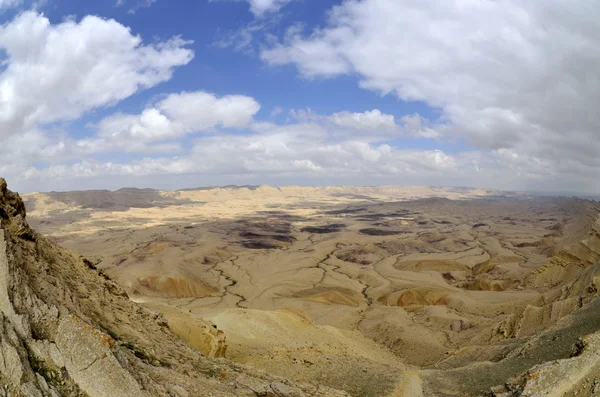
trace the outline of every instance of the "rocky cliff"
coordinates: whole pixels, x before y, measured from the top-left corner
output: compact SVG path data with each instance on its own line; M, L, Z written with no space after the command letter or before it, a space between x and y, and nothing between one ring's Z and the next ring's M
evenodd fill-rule
M198 396L342 396L347 394L323 387L296 383L259 372L249 367L237 365L222 359L211 359L188 347L170 331L164 318L133 303L121 288L85 259L58 246L48 239L32 231L26 222L25 207L19 195L8 190L5 180L0 179L0 396L79 396L102 397L169 396L175 397Z

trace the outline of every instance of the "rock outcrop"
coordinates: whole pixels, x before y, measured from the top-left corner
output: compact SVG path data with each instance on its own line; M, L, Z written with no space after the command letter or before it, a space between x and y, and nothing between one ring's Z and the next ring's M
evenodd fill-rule
M547 362L532 368L525 373L509 381L504 385L493 388L489 396L494 397L508 397L527 396L534 397L595 396L600 395L600 333L595 333L580 339L576 345L575 357Z
M324 387L296 383L220 359L211 359L188 347L169 329L165 320L131 301L124 290L94 267L91 262L61 247L30 229L26 221L25 208L19 195L8 190L5 180L0 179L0 396L79 396L102 397L172 396L180 397L203 396L343 396L347 394ZM215 351L213 355L223 355Z

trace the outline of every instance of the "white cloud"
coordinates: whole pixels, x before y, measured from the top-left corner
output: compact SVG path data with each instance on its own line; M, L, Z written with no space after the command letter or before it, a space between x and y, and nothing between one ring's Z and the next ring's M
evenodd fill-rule
M149 143L177 138L186 134L211 130L218 126L229 128L238 128L246 126L253 120L253 116L260 110L260 104L253 98L241 95L230 95L219 97L207 92L198 91L172 94L138 114L123 114L119 113L105 118L96 125L97 137L79 141L77 144L92 151L104 151L119 148L129 152L138 151L146 152L164 150L164 146L148 146Z
M193 185L238 183L403 184L470 185L512 189L530 189L598 191L597 176L600 172L600 120L597 116L600 87L600 25L591 0L584 0L575 7L560 0L526 2L450 0L442 3L431 0L345 0L331 11L327 26L306 33L295 24L282 39L260 53L268 64L294 64L307 79L348 75L358 76L362 88L395 95L405 101L424 101L441 116L431 121L419 114L389 114L377 109L320 114L309 109L290 111L285 124L256 119L260 106L256 99L242 95L219 96L201 91L177 93L161 97L137 114L115 113L90 126L94 136L83 139L70 136L61 122L77 119L94 108L110 106L135 93L169 79L175 67L188 63L193 55L180 38L148 45L119 23L94 17L53 25L42 15L26 12L0 28L0 49L6 54L0 74L0 135L5 142L0 174L15 178L26 190L106 187L107 182L139 186L143 179L152 187L180 187ZM244 51L269 18L256 18L256 29L223 44ZM285 1L249 2L256 16L272 15ZM282 111L273 106L273 117Z
M247 0L250 6L250 11L256 16L261 16L266 13L269 13L278 11L284 6L292 0Z
M218 39L212 44L216 47L224 49L227 48L232 48L234 51L249 54L253 54L255 50L253 44L256 34L269 29L271 27L263 21L265 20L256 21L258 20L254 20L248 24L241 27L236 30L221 32L217 31Z
M403 116L401 120L404 126L405 131L407 135L417 137L427 138L431 139L440 138L440 133L435 129L430 127L430 123L427 119L423 119L419 114L409 115Z
M12 8L20 5L21 3L22 5L22 0L0 0L0 10L8 8Z
M175 67L186 64L193 58L193 52L184 47L186 42L179 38L144 46L139 36L134 36L128 28L115 21L88 16L77 22L69 20L53 26L44 15L26 11L0 28L0 49L5 51L4 68L0 74L0 136L5 138L47 123L77 119L84 113L95 108L112 105L142 89L148 88L170 79Z
M214 126L218 124L224 127L242 127L248 124L261 107L255 99L247 96L239 95L229 95L218 98L215 95L203 92L185 92L177 95L170 95L158 104L159 108L172 119L181 121L185 125L194 130L203 130Z
M151 7L153 4L157 2L157 0L137 0L137 2L133 7L128 10L128 14L135 14L139 9ZM118 0L117 5L118 6L122 5L124 2L124 0ZM121 1L121 3L118 2Z
M289 111L290 117L288 121L304 123L316 123L328 129L330 136L338 140L357 139L373 142L395 139L404 136L425 136L428 132L426 126L421 126L418 131L415 127L415 122L413 118L418 116L405 117L401 119L402 123L397 123L393 115L384 113L377 109L368 110L363 112L350 112L346 111L338 112L325 116L314 113L311 109L305 110L292 110Z
M305 34L296 27L291 28L281 42L261 52L262 59L271 65L294 64L302 75L308 78L357 75L361 87L384 94L393 93L405 101L422 101L441 110L441 119L435 124L416 116L402 120L408 130L414 131L414 135L431 138L442 136L464 138L472 146L497 153L508 150L518 154L518 161L523 169L547 166L546 175L555 177L563 172L600 172L598 156L600 149L598 109L600 105L600 58L600 20L596 17L597 3L591 0L580 1L576 5L560 0L522 2L517 0L495 1L446 1L347 0L332 9L326 26ZM554 184L558 186L565 180L555 179Z
M273 14L279 11L286 5L295 0L208 0L213 2L218 1L222 1L245 2L249 4L249 10L255 17L259 18L264 16L267 14Z
M303 142L300 137L281 135L266 135L257 138L244 136L212 137L200 138L196 143L191 154L174 157L146 158L128 163L99 162L86 160L70 165L58 165L39 170L31 168L25 174L25 178L74 178L88 176L123 175L132 176L198 174L210 174L223 176L223 182L231 175L265 174L267 177L299 174L310 177L324 176L329 178L333 176L351 178L359 177L358 181L366 182L368 177L393 177L399 173L414 174L449 172L457 172L459 160L438 150L397 150L387 145L375 146L359 141L351 141L340 144L329 144L313 145L309 142Z
M384 114L376 108L374 110L361 113L339 112L331 115L330 119L336 126L364 129L381 129L396 128L396 123L393 115Z
M283 17L283 13L276 13L280 8L293 0L275 1L271 0L266 2L254 1L249 1L251 9L255 16L251 21L232 30L226 29L222 30L218 28L213 46L224 49L229 47L235 51L254 56L258 53L263 39L271 36L272 32L279 31ZM239 1L241 0L219 0L221 1Z
M71 165L59 163L47 167L31 168L21 172L24 180L34 183L45 180L65 181L109 175L134 178L153 175L169 175L173 178L183 175L221 175L224 182L232 177L260 175L266 178L282 176L289 178L351 178L356 182L370 177L391 178L397 175L418 175L454 172L461 167L459 160L438 150L403 150L372 141L380 138L380 129L393 129L395 133L402 133L402 126L394 124L394 117L375 110L360 113L342 112L324 116L308 111L293 111L296 121L284 125L251 120L260 106L251 98L240 96L226 96L218 98L211 94L201 92L170 95L137 115L116 114L103 120L97 125L98 137L63 145L68 149L55 153L61 158L78 151L82 159ZM154 152L159 156L126 162L103 162L90 160L89 153L114 150L127 151ZM197 136L190 150L179 150L176 157L166 155L169 149L168 144L179 142L170 140L190 130L206 132ZM246 127L246 133L225 133L219 126ZM50 151L47 146L36 151Z
M598 174L594 172L594 165L583 167L577 162L552 162L545 159L522 155L513 149L483 150L452 152L442 150L394 147L382 141L379 132L365 127L364 123L337 125L332 120L340 119L339 114L351 115L342 119L346 121L361 120L364 115L378 114L373 111L358 113L362 117L352 117L353 113L341 112L335 116L296 111L294 122L279 124L250 120L245 133L225 133L217 125L196 136L192 145L183 147L180 140L155 141L155 137L132 139L128 137L117 139L100 138L63 144L53 144L50 140L42 147L34 147L31 153L16 153L27 158L34 153L37 159L56 159L49 166L33 167L27 161L14 168L0 168L0 172L16 173L24 189L39 189L44 186L48 189L63 189L108 187L117 188L121 185L139 185L144 180L147 186L173 188L211 184L245 183L372 184L400 185L405 184L480 186L507 189L537 189L556 190L556 179L564 182L559 190L592 191ZM133 151L155 153L153 157L114 161L96 161L88 154L100 151ZM407 126L396 124L395 132L409 134ZM142 114L132 116L141 124ZM414 115L409 120L418 125ZM150 109L161 108L160 102ZM57 157L71 160L56 161Z
M283 113L283 108L278 106L275 106L272 110L270 114L270 118L274 118Z

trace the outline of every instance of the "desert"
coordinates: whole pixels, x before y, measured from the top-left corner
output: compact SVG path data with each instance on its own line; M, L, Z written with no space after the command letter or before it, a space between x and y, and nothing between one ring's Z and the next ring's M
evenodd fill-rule
M600 397L600 58L600 3L593 0L102 0L0 0L0 397Z
M597 274L600 255L600 205L592 200L561 197L544 197L485 189L431 187L306 187L230 186L174 191L139 189L37 193L23 195L30 227L80 255L126 292L128 299L159 315L183 342L205 356L220 358L301 383L321 385L357 396L386 396L573 395L596 388L597 362L578 372L572 364L586 356L588 334L591 341L600 327L596 314ZM577 378L551 376L557 365Z

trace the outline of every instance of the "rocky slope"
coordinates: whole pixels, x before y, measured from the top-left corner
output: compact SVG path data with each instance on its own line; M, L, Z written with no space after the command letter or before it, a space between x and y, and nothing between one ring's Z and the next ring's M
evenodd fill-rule
M101 372L113 379L106 384L137 384L146 395L308 395L335 391L296 384L260 374L246 366L254 366L269 374L344 390L354 396L541 396L600 395L600 280L600 205L588 200L500 195L482 191L422 188L287 188L251 187L164 192L132 189L109 192L36 193L25 196L31 224L54 240L93 260L93 264L61 249L28 229L18 197L7 192L4 196L3 228L10 259L10 285L20 286L7 300L11 328L20 329L19 314L28 313L26 322L33 331L20 338L21 355L39 379L64 394L90 393L85 372L107 361ZM78 333L88 329L105 341L108 354L84 353L88 360L69 364L93 343L86 339L61 339L63 333ZM187 349L166 328L170 328L188 346L211 358L224 356L238 363L209 359ZM141 306L131 304L122 288ZM133 390L123 389L122 395L136 395Z
M224 396L228 395L259 396L342 396L347 394L324 387L293 383L283 378L273 377L248 367L231 363L223 359L211 359L188 347L173 334L162 317L143 308L131 301L123 290L85 259L58 246L30 229L25 218L25 207L19 195L8 190L5 180L0 179L0 396L88 396L92 397L145 396ZM218 355L219 341L216 337L213 355Z

